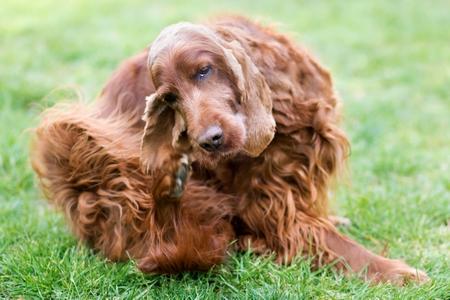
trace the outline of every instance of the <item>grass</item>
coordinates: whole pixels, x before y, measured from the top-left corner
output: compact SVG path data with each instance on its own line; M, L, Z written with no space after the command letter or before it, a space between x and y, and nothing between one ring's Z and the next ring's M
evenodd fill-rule
M2 1L0 13L0 213L0 298L125 298L192 299L211 298L400 299L450 299L450 169L450 32L449 1L295 1L190 1L126 1L114 3L110 1L10 1ZM77 243L68 230L62 217L47 205L37 187L27 158L29 135L25 130L36 124L39 111L62 98L75 97L79 90L85 99L93 99L118 62L145 47L165 25L182 20L199 20L223 11L242 13L266 21L278 23L281 30L288 32L314 52L331 70L344 103L344 125L353 143L350 164L351 184L340 186L336 194L335 211L352 219L353 225L345 232L377 253L387 249L390 256L404 259L412 265L426 270L432 279L431 284L399 288L388 285L370 286L356 279L346 279L328 269L311 272L307 261L300 259L292 266L282 267L248 254L233 256L228 263L207 273L197 274L188 273L177 276L146 276L138 272L133 263L112 264Z

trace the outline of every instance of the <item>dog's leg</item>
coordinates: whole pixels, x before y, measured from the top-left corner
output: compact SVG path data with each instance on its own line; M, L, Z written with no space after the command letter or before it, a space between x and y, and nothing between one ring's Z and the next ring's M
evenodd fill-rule
M286 205L290 200L281 198L277 199L262 199L249 201L245 207L241 208L239 216L253 233L242 238L239 242L242 250L249 246L258 253L266 253L268 249L276 255L276 261L280 263L290 263L295 256L300 254L312 257L314 266L319 267L328 264L333 264L346 274L361 273L364 278L373 282L390 282L401 285L408 281L424 282L429 279L424 272L411 267L402 261L389 259L375 254L348 238L339 233L331 221L327 218L308 214L292 206Z
M339 263L347 274L356 272L361 274L367 279L373 282L389 282L398 285L403 285L409 281L413 281L421 283L428 281L429 279L425 272L411 267L402 261L390 259L377 255L368 250L354 241L337 232L334 228L317 228L311 230L317 230L324 235L324 248L333 253L341 262Z
M171 160L165 162L164 167L156 172L155 173L152 189L152 195L157 202L178 201L181 197L186 183L190 174L190 162L187 154L177 154L172 155Z
M161 169L155 171L153 175L153 179L151 191L152 196L155 202L155 211L156 219L160 225L164 224L166 220L172 220L176 219L180 209L180 203L179 203L184 191L187 180L188 181L191 170L189 158L187 154L174 154L170 157L171 159L166 161Z

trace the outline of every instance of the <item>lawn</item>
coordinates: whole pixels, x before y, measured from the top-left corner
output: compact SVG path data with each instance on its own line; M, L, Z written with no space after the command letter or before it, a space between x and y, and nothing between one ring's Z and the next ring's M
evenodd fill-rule
M0 298L154 298L163 299L236 298L383 299L450 299L450 11L450 1L296 1L200 1L109 1L11 1L2 1L0 12ZM357 279L344 278L328 269L310 271L308 261L300 259L289 267L282 267L248 254L232 256L228 263L207 273L188 273L175 276L146 276L138 272L133 263L112 264L77 243L68 230L62 216L45 202L38 188L28 160L29 129L37 123L39 111L62 99L82 97L88 101L94 99L102 85L120 61L144 48L164 26L182 20L201 20L221 12L238 12L278 26L313 51L333 73L338 91L344 103L344 125L352 142L352 153L349 162L349 180L339 186L333 201L334 211L351 219L352 225L345 232L374 251L405 260L410 264L427 271L433 282L422 286L411 284L403 288L386 285L371 286Z

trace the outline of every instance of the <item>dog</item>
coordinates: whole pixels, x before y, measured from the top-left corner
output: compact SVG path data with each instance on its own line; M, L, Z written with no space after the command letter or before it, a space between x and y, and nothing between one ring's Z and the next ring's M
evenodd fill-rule
M399 260L393 260L375 254L339 232L328 211L328 193L331 182L339 173L349 153L349 143L339 124L339 101L334 91L330 74L313 56L286 36L242 17L227 17L203 24L179 23L165 28L148 48L123 63L106 84L94 105L70 104L58 105L45 112L41 123L35 132L32 154L33 167L49 200L63 210L77 237L113 261L135 259L141 271L151 273L174 273L193 270L206 270L225 261L230 252L250 250L259 255L274 255L276 263L288 264L298 255L311 257L314 268L330 264L345 274L358 274L372 282L390 282L401 285L408 281L424 282L428 280L427 275Z

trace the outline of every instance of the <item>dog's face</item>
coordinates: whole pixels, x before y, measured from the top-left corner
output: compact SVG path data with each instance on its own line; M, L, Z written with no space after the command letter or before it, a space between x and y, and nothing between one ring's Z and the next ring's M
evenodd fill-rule
M194 150L193 155L197 160L213 162L221 157L239 152L244 145L246 136L244 117L239 107L240 97L239 93L222 55L218 54L219 49L215 49L210 45L205 48L205 41L193 34L190 42L178 47L169 48L158 55L152 63L150 70L153 81L156 88L157 100L162 102L179 114L185 123L185 130Z
M192 158L205 165L213 165L222 158L232 156L241 152L253 156L258 156L270 142L273 137L275 125L271 112L270 92L262 76L239 45L225 42L204 26L183 23L171 26L164 30L150 48L148 66L156 91L148 100L145 119L147 123L143 144L143 156L147 156L159 146L154 140L162 141L166 139L174 148L181 143L189 143L192 147ZM171 148L166 144L166 149Z

